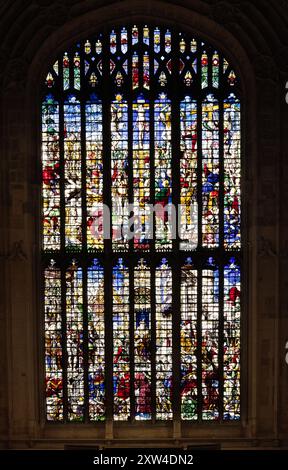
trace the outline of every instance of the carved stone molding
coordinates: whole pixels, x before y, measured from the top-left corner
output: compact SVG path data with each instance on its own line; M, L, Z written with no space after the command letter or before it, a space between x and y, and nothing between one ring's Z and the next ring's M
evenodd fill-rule
M4 89L12 89L16 87L22 87L24 86L28 70L28 64L26 60L22 58L13 58L8 61L5 72L4 79Z
M288 46L283 46L274 51L276 52L274 53L275 59L275 61L277 65L277 69L278 68L282 71L288 73ZM288 8L288 2L287 4L287 10Z
M9 63L9 50L5 49L2 47L0 50L0 76L5 74L4 73L4 72L7 66L7 57Z
M38 16L45 18L45 23L46 25L55 26L55 27L63 25L66 21L69 16L69 6L66 5L62 2L61 2L54 3L48 7L42 9L40 15Z
M258 244L258 248L257 252L259 257L276 257L277 253L273 245L272 241L268 239L263 236L262 235L259 239Z
M18 240L20 241L15 241L12 246L8 253L4 254L0 254L0 259L3 259L7 261L27 261L27 255L24 250L23 247L23 240Z
M70 0L54 0L52 7L53 6L54 8L54 5L65 5L68 10L71 5L71 3L75 3L75 0L74 2ZM50 7L51 5L51 0L35 0L35 3L42 7Z
M285 260L283 261L287 262L288 254L288 243L287 241L281 249L280 254L280 260Z
M47 0L34 0L36 4L40 6L41 7L47 7L51 5L51 1Z
M253 61L255 72L257 77L261 79L268 79L273 81L276 82L279 80L279 74L277 70L276 64L272 56L258 54L254 56Z
M263 257L275 257L277 253L273 245L272 241L268 239L263 236L262 235L259 239L258 244L258 256Z
M231 3L225 1L221 1L216 3L216 4L211 6L211 10L210 17L218 23L223 24L223 25L235 22L241 13L238 7L231 5Z

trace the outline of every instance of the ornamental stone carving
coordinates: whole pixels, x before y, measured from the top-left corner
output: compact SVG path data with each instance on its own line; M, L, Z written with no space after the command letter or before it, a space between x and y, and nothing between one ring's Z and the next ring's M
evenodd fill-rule
M254 56L253 61L255 72L257 77L263 79L269 79L275 82L277 82L279 78L279 73L278 73L274 59L271 56L258 54Z
M5 71L4 82L4 89L12 89L16 87L23 87L24 85L28 70L28 65L27 61L23 58L12 58L8 63Z
M213 20L219 23L223 24L227 24L235 22L240 14L240 10L236 7L227 2L223 1L221 1L211 7L211 13L210 15Z
M275 257L277 253L273 245L272 241L268 239L263 236L262 235L259 239L258 244L258 256L263 257Z
M277 62L277 67L282 71L288 73L288 44L287 46L283 46L275 50L274 54L275 60L276 64ZM287 3L287 7L288 9L288 5Z
M43 8L40 15L41 16L45 17L45 24L47 24L51 26L56 26L54 27L61 26L66 21L69 15L69 7L62 3L55 3L53 4L47 8Z

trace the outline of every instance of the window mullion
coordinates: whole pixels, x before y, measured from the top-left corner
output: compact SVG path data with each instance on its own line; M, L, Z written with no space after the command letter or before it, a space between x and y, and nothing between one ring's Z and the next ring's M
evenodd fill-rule
M130 353L130 419L133 423L135 419L135 386L134 384L135 376L134 347L134 309L135 311L134 304L135 306L134 299L134 274L135 264L132 256L129 260L129 327L130 335L129 333Z
M83 255L82 258L83 280L83 354L84 376L84 421L89 422L89 386L88 382L89 366L88 362L89 358L88 345L88 329L87 282L87 259L86 255L87 251L87 210L86 187L87 168L86 167L86 102L85 95L82 90L80 97L81 115L81 166L82 170L81 177L81 194L82 216L82 251ZM81 66L80 70L81 78L81 89L85 91L85 74L83 61L81 57Z
M224 108L223 101L224 97L220 92L219 101L219 243L220 253L224 253L224 176ZM223 368L224 342L224 256L221 256L219 263L219 337L218 362L219 372L218 370L219 378L219 419L223 421L223 389L224 385ZM221 72L223 68L223 58L221 55L219 67ZM222 77L222 73L219 73L220 77Z
M66 310L66 270L65 239L65 170L64 147L64 104L65 96L62 92L62 96L60 99L61 93L59 93L59 140L60 162L60 241L61 263L61 289L62 323L61 327L62 329L62 360L63 370L62 374L63 386L63 421L68 422L67 384L67 333ZM63 60L59 60L59 77L60 85L63 91Z
M203 209L202 198L202 102L201 95L202 97L201 88L201 67L198 73L197 89L196 93L198 97L197 104L197 190L198 212L198 253L202 248L202 213ZM197 353L196 351L197 359L197 412L198 420L202 421L202 270L201 255L198 261L197 302ZM201 65L201 41L198 40L197 55L197 63Z
M155 274L156 265L155 258L155 215L153 210L152 219L152 225L150 228L151 233L150 248L151 270L151 404L152 418L153 424L156 420L156 310L156 297ZM150 202L154 207L155 201L155 154L154 143L155 139L154 132L154 107L155 95L153 91L156 87L153 69L154 71L154 53L153 28L150 28L149 33L150 37L149 46L149 67L150 77L149 100L150 105L149 120L150 142Z
M130 90L127 97L128 111L128 202L132 205L134 201L133 178L133 102L132 79L132 51L131 28L128 28L128 51L131 51L128 58L128 82ZM130 333L129 337L130 341L130 418L133 423L135 419L135 384L134 386L135 374L134 347L134 331L135 327L134 322L134 312L135 308L134 293L134 271L136 263L135 264L132 257L130 257L129 264L129 304L130 302L129 311L129 323ZM134 249L134 239L130 237L129 244L129 253L133 253ZM129 215L133 217L134 213L133 211Z
M197 190L198 212L198 250L201 250L202 246L202 212L203 208L202 199L202 102L201 95L202 97L201 88L201 67L198 75L197 90L196 92L198 97L197 104ZM197 63L201 64L201 49L200 45L201 43L198 39L198 44Z
M180 334L181 313L180 304L180 280L181 276L179 252L179 238L178 213L180 201L180 103L178 91L179 89L179 42L176 31L172 31L172 62L171 99L172 105L171 114L172 166L172 203L176 211L176 220L172 220L172 248L173 252L172 263L172 306L173 316L172 347L173 355L172 359L173 381L172 407L173 411L173 419L179 422L181 418L181 395L180 391L181 385L181 377L180 373L181 367Z
M113 330L112 309L112 262L111 257L112 251L111 228L111 116L110 67L110 58L109 35L107 32L103 37L103 54L102 58L103 64L103 106L102 110L103 128L103 147L105 150L105 154L103 158L103 203L110 209L109 214L110 237L104 240L104 288L105 310L105 392L106 414L106 422L113 421L113 343L111 335ZM104 218L103 224L108 222Z
M224 351L224 264L222 260L219 267L219 334L218 363L219 373L218 371L219 389L219 420L223 422L223 413L224 379L223 361Z
M203 264L200 259L198 263L197 276L198 280L197 281L197 354L197 411L198 421L202 422L202 413L203 407L202 405L203 401L202 392L202 278Z

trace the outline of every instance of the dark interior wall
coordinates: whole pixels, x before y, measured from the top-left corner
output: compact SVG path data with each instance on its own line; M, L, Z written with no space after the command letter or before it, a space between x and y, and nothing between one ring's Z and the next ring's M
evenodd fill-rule
M288 336L288 214L286 205L288 198L288 105L285 100L285 85L288 80L288 0L253 0L249 1L187 0L156 1L148 0L58 0L1 0L0 5L0 120L1 124L0 193L0 292L0 440L2 447L61 447L65 442L107 440L112 443L121 437L131 446L137 438L148 444L160 439L162 443L177 445L187 441L220 441L226 446L288 446L288 366L285 362L285 346ZM177 423L155 427L118 426L108 422L105 426L46 426L43 417L43 391L40 385L41 341L41 307L39 291L39 229L40 199L39 90L48 66L59 51L80 38L85 38L97 30L109 25L142 20L174 25L200 35L221 49L234 63L243 83L244 122L243 183L244 216L243 231L245 236L244 257L245 288L243 333L244 343L243 393L244 401L243 422L238 426L194 426Z

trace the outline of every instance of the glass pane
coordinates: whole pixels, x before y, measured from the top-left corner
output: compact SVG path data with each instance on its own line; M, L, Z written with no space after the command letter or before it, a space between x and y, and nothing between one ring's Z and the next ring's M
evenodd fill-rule
M197 271L193 265L191 258L187 258L185 265L181 268L181 357L181 418L184 420L197 420L197 402L198 398L197 385Z
M240 419L240 333L241 329L240 318L241 307L240 296L241 283L239 266L235 259L231 258L229 262L225 267L224 272L224 356L223 360L224 366L224 375L223 420L236 420Z
M73 261L66 271L66 325L67 347L67 389L68 411L68 421L83 421L84 417L84 381L83 358L83 276L82 269L78 266L76 261Z
M93 102L97 100L95 95L93 101L87 102L86 107L86 189L87 219L87 249L102 250L104 246L103 233L104 214L103 213L103 145L102 106L100 102Z
M88 267L87 274L87 298L88 320L88 362L89 410L89 416L91 421L103 421L105 418L105 319L104 315L105 311L104 306L104 272L103 268L97 259L94 259L92 264Z
M65 169L65 243L68 250L75 251L81 247L82 241L82 225L81 174L81 119L80 102L72 94L64 106L64 147Z
M202 397L203 403L202 418L205 420L217 420L219 417L219 363L218 359L219 347L219 273L218 269L204 269L202 272L202 357ZM213 259L211 259L209 264L214 265Z
M114 420L128 420L130 417L130 315L129 292L129 268L124 264L123 259L119 258L118 262L113 268L113 382L114 404Z
M43 244L44 250L60 250L60 226L61 222L60 217L60 160L59 137L59 105L52 95L48 95L42 104L42 181L43 227Z
M241 171L241 147L240 122L241 118L240 111L240 101L236 99L235 95L231 94L228 99L224 101L224 196L224 244L226 249L240 249L241 245L241 236L240 232L241 222L241 189L240 185Z
M48 421L59 421L63 420L63 363L62 359L63 355L62 344L63 339L62 334L62 325L61 290L61 270L52 259L49 266L45 270L44 274L45 312L45 358L46 380L46 412Z
M134 230L135 234L134 241L134 246L136 250L145 250L149 249L150 243L149 238L149 234L151 227L149 217L149 213L147 205L150 201L150 143L149 120L150 110L149 103L140 95L137 100L133 104L133 185L134 207Z
M155 139L155 202L156 210L155 215L156 235L155 246L158 251L170 250L172 247L171 207L172 199L172 175L171 162L172 158L171 135L171 102L165 94L161 94L155 102L154 115Z
M155 277L156 289L156 419L163 420L172 419L172 270L165 258L163 258L160 265L156 269Z
M111 103L111 178L112 214L112 245L115 250L128 250L128 219L129 215L128 200L128 108L127 101L123 99L121 95L117 95L115 100Z
M180 238L183 242L179 244L182 250L191 250L196 249L198 242L198 211L197 188L198 183L197 178L197 100L192 100L188 95L180 104L181 134L181 153L182 157L180 163L180 213Z
M134 350L135 372L134 384L135 396L135 420L144 420L151 419L151 280L150 269L146 264L144 260L140 260L134 271Z
M210 248L216 248L219 244L219 105L217 100L210 94L202 105L202 241L203 247Z

